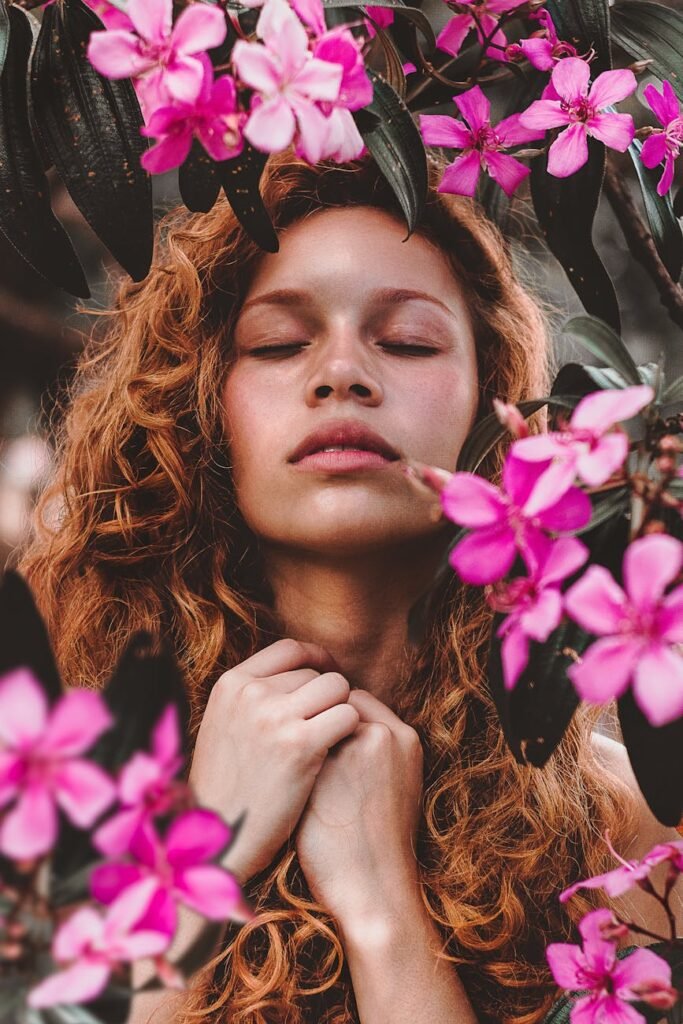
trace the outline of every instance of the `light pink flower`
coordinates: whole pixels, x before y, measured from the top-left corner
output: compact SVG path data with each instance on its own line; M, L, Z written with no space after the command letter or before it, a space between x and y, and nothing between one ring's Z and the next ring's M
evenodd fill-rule
M533 572L536 568L536 553L543 544L546 531L560 533L573 531L586 524L591 514L591 500L577 488L570 489L559 501L544 508L535 507L532 512L528 503L536 480L547 465L524 463L508 454L503 469L503 485L502 490L473 473L455 472L444 486L440 496L445 515L458 524L469 528L472 532L455 546L449 557L450 564L466 582L483 585L502 579L509 572L519 552Z
M568 56L577 57L577 51L574 46L558 38L554 24L548 11L542 8L536 12L527 16L532 19L537 20L543 25L543 29L520 41L509 45L506 50L507 58L525 57L536 68L543 71L550 71L558 61Z
M467 11L457 14L449 20L437 37L437 46L445 52L457 56L469 32L476 27L478 42L483 43L485 38L491 38L486 50L487 57L504 61L507 38L501 29L497 27L501 15L520 6L527 0L459 0L463 8L472 8L477 17Z
M213 160L220 161L230 159L238 155L243 149L242 129L246 120L246 113L238 108L235 80L229 75L223 75L214 80L210 59L204 55L202 59L205 69L204 83L197 99L192 103L176 103L158 108L151 117L149 124L141 129L141 134L158 140L141 158L142 166L152 174L162 173L182 164L190 152L193 138L197 137Z
M155 914L153 904L156 888L152 881L146 880L123 891L104 914L92 907L82 907L60 926L53 939L52 954L57 963L70 965L65 969L50 975L30 992L28 999L29 1006L36 1008L65 1004L76 1004L93 999L105 989L112 971L119 964L161 954L170 944L172 934L163 918ZM148 919L144 930L138 927L143 918Z
M683 585L665 595L665 588L678 576L683 560L683 545L674 537L653 533L628 545L623 562L624 590L619 586L605 567L592 565L565 595L565 610L585 630L600 637L584 654L581 663L570 667L567 672L582 699L598 704L621 696L631 681L635 700L651 724L659 727L683 715L683 658L676 648L683 640Z
M0 819L0 852L11 858L27 860L49 852L58 837L57 806L80 828L89 828L115 797L115 785L100 767L80 757L112 724L112 718L100 696L92 691L74 689L68 692L50 709L42 688L28 668L18 668L4 675L0 681L0 807L16 802Z
M654 399L653 389L648 384L621 389L598 391L585 396L577 405L568 424L562 430L522 438L514 442L513 449L516 457L524 461L552 461L549 467L536 483L535 498L541 502L552 496L556 498L570 487L577 478L592 488L603 484L623 465L629 450L629 437L624 431L612 429L618 423L632 418Z
M478 85L452 98L465 121L457 120L447 115L419 115L419 125L424 142L429 145L461 149L462 153L446 169L437 191L474 196L481 169L485 169L498 183L507 195L511 195L530 172L528 167L502 150L543 136L543 132L522 127L518 113L501 120L495 127L490 124L490 103Z
M663 131L655 131L644 141L641 153L641 160L646 167L652 168L663 162L665 166L657 187L658 195L665 195L670 189L673 179L675 161L683 144L683 120L678 99L669 81L663 80L661 95L653 84L648 84L643 91L643 95L663 127Z
M233 875L211 861L223 852L230 840L231 830L217 815L205 809L194 809L181 814L171 823L163 840L150 820L146 818L133 834L129 848L130 859L116 859L94 867L90 877L92 895L102 903L109 904L125 889L144 878L155 878L157 890L155 909L174 932L176 920L176 903L183 903L210 919L223 920L251 913L245 909L239 887ZM111 853L101 836L96 846L107 856ZM117 842L111 852L118 850Z
M561 902L566 902L581 888L595 889L600 887L611 897L618 897L649 876L653 868L664 861L670 861L677 871L683 872L683 839L657 845L640 860L625 860L617 854L608 842L613 855L621 862L620 866L605 873L575 883L563 891L559 897Z
M319 35L325 32L326 26L324 14L324 8L320 0L290 0L291 6L301 21L311 29L315 35ZM262 8L267 0L245 0L244 6L253 9Z
M574 173L588 161L587 135L594 137L610 147L624 153L634 138L633 118L628 114L603 112L603 108L625 98L635 91L637 83L634 73L629 68L602 72L589 87L590 68L587 62L577 57L566 57L556 64L551 75L552 98L543 98L532 103L520 116L521 124L530 129L547 129L568 125L550 146L548 154L548 172L553 176L566 177Z
M288 147L297 135L297 151L312 164L321 159L326 147L329 129L328 120L318 104L322 101L334 102L338 97L343 74L342 66L312 57L306 30L285 0L266 0L257 24L257 32L265 43L236 42L232 52L233 65L241 81L255 90L251 103L251 112L244 130L245 137L257 148L267 152L278 152Z
M583 947L566 943L552 943L546 949L548 963L557 984L571 991L589 991L575 1001L570 1014L571 1024L605 1024L609 1021L619 1024L644 1024L645 1018L629 1004L643 998L643 990L671 993L671 968L664 960L648 949L640 948L621 960L617 959L615 943L604 938L603 934L612 927L614 920L612 912L606 909L598 909L586 915L580 923L579 927L583 940Z
M365 146L362 138L351 115L351 111L360 109L371 103L373 96L373 87L367 73L362 51L362 41L355 38L346 26L339 26L326 32L317 39L313 48L313 57L342 67L342 77L337 99L333 103L321 102L319 106L328 119L328 137L322 156L340 162L345 162L356 158L364 152Z
M151 753L136 752L122 768L117 779L117 793L121 809L104 823L94 834L93 841L98 848L106 849L109 855L121 855L128 849L135 831L145 819L169 812L179 798L188 791L188 787L175 778L183 763L177 709L172 703L166 708L153 730L151 740Z
M488 604L497 611L508 613L497 631L497 636L503 639L501 649L504 683L506 690L513 689L527 664L530 640L545 642L561 620L563 611L560 587L564 580L578 570L588 558L588 549L576 538L567 537L553 541L547 540L535 553L536 568L527 576L496 584L487 596Z
M227 33L225 16L219 7L201 2L190 3L172 25L172 0L129 0L127 12L135 32L117 29L92 32L88 46L88 59L101 74L114 79L131 77L136 79L136 89L147 122L156 109L174 102L193 103L202 89L204 67L198 56L222 43Z

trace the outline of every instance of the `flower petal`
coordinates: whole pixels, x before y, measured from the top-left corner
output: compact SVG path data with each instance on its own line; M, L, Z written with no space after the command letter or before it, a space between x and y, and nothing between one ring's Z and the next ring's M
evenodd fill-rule
M0 677L0 740L9 748L25 748L32 745L43 731L47 720L48 706L44 691L32 672L26 668L21 667L12 670Z
M185 130L174 132L144 152L141 158L141 164L150 174L160 174L181 165L187 157L190 151L192 143L192 129L188 126Z
M673 88L668 80L663 80L662 85L662 93L660 94L655 85L650 82L643 90L643 96L662 125L666 127L671 121L680 116L680 105Z
M475 86L462 93L453 97L455 104L473 132L489 122L490 114L490 103L479 86Z
M530 168L523 164L512 156L494 151L487 151L485 161L489 174L502 188L506 195L511 196L522 182L530 173Z
M627 601L626 595L605 567L592 564L577 582L565 593L565 608L569 615L586 631L599 635L608 635L618 632L626 613Z
M106 942L110 943L121 936L132 930L147 913L152 901L161 887L159 880L155 877L147 877L125 888L115 900L108 907L103 927L103 934Z
M614 104L624 99L635 91L637 87L637 80L633 71L629 69L606 70L599 74L591 86L588 95L589 102L596 108L600 109Z
M559 583L574 573L587 561L589 554L588 547L575 537L565 537L554 541L541 569L539 582L543 587L553 583Z
M590 521L592 509L590 498L585 492L575 487L571 487L562 496L556 504L543 509L536 516L537 520L544 529L557 533L570 532L580 528Z
M588 151L586 129L585 124L580 122L571 125L560 133L558 137L551 145L548 152L548 173L556 177L568 177L584 166L588 159ZM564 63L572 58L567 58L559 63Z
M94 867L90 875L90 890L93 898L106 905L112 903L124 890L145 878L147 874L141 866L132 863L116 862L105 862Z
M619 430L610 433L601 438L597 444L592 450L580 453L576 461L576 473L580 480L592 487L598 486L606 481L618 470L622 467L628 453L629 440L626 434Z
M182 11L174 25L171 35L171 44L174 50L186 54L193 54L220 46L223 42L227 33L227 27L224 13L220 8L210 6L204 3L193 2Z
M232 62L241 81L259 91L268 94L278 92L282 77L281 70L273 54L262 43L250 43L239 39L234 45L231 56Z
M457 56L469 31L474 27L474 20L471 15L465 13L456 15L449 20L437 36L436 43L437 47L443 51L452 55Z
M136 30L146 41L156 44L162 44L170 37L172 26L172 0L128 0L127 7L127 13L134 25Z
M492 583L504 577L510 569L517 553L514 533L507 524L478 530L468 535L455 546L449 555L449 563L464 581L478 585Z
M227 920L242 901L242 893L234 876L220 867L212 865L204 865L195 867L187 868L176 875L175 888L179 898L186 904L211 920Z
M607 637L592 644L584 654L581 663L570 666L567 672L579 695L584 700L599 704L620 696L626 689L638 660L639 648L635 642L617 637Z
M610 147L620 152L625 152L633 140L635 131L633 120L630 114L616 113L599 113L589 119L586 123L586 129L589 134Z
M471 133L461 121L449 115L439 115L419 114L419 127L424 142L428 145L450 148L466 148L471 140Z
M503 670L504 688L509 691L514 688L528 661L529 641L523 630L514 625L505 635L501 647L501 658Z
M481 169L481 163L479 155L475 150L458 157L454 162L446 167L438 191L443 193L458 194L469 196L474 196Z
M558 95L569 104L574 104L586 96L590 77L590 67L586 61L577 57L568 57L561 60L556 64L551 76L552 84Z
M449 479L440 496L443 509L446 515L456 523L473 528L478 528L504 522L507 514L507 507L497 487L475 474L456 471Z
M155 62L142 52L139 37L130 32L121 30L109 30L91 32L87 50L88 59L99 73L111 79L117 79L137 76L154 66Z
M648 385L638 385L620 389L612 389L594 392L581 399L571 416L571 428L582 431L589 430L597 434L603 433L618 423L625 422L637 414L654 399L654 390Z
M41 752L54 756L69 757L86 752L102 734L112 726L113 718L101 696L93 691L82 689L74 689L67 692L56 704L50 715L41 744Z
M638 661L635 671L633 691L636 702L651 725L658 727L673 721L683 716L683 658L669 647L659 644L652 644Z
M57 840L57 815L53 800L47 789L36 784L24 790L11 810L6 813L0 823L0 852L11 858L19 860L35 858L49 851Z
M51 974L42 982L30 991L27 1002L30 1007L37 1008L65 1004L76 1004L90 1000L105 989L112 967L102 960L89 959L80 961L66 970Z
M194 57L178 54L168 63L163 78L164 88L168 91L170 99L190 104L194 103L198 98L204 82L204 67L201 61Z
M641 160L644 165L649 168L653 168L662 162L666 157L668 148L667 139L664 132L660 132L651 135L644 141L640 155Z
M519 114L521 126L530 130L544 130L565 125L570 123L570 115L561 105L560 101L549 99L540 99L532 102L529 107Z
M278 152L285 149L292 141L296 127L294 114L290 106L281 96L277 95L271 99L253 107L244 128L244 135L255 147L266 152Z
M623 572L625 589L633 605L640 610L648 611L659 601L665 589L677 576L683 562L683 544L673 537L663 534L652 534L634 541L627 547L623 562Z
M52 781L54 794L59 804L72 822L82 828L88 828L110 805L116 797L116 787L108 775L96 764L79 758L59 765L53 772Z
M182 868L206 861L215 857L225 849L231 837L231 830L216 814L208 810L198 809L186 812L174 820L168 831L165 842L169 864L176 868Z
M178 711L175 704L169 704L162 713L152 731L151 744L151 750L154 758L159 762L165 765L174 765L176 758L181 754L181 738Z
M617 963L612 971L613 992L618 998L627 999L633 999L632 987L645 982L657 982L666 987L670 986L672 981L672 970L670 965L662 958L649 949L645 948L639 948Z
M519 113L515 113L498 122L495 128L496 135L498 136L504 146L509 147L542 138L545 133L545 129L525 127L521 122Z
M569 990L577 990L582 987L583 979L584 957L580 946L566 943L551 943L546 950L546 955L553 977L558 985Z

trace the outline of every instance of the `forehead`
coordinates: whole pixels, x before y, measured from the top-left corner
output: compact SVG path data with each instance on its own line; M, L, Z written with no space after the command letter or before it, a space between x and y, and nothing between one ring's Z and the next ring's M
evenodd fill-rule
M347 301L383 287L420 289L442 298L446 294L453 300L461 301L461 290L444 252L421 235L414 234L406 240L407 229L405 223L384 210L373 207L352 207L319 210L281 231L279 253L263 255L246 296L250 298L274 288L308 288L322 298L346 296Z

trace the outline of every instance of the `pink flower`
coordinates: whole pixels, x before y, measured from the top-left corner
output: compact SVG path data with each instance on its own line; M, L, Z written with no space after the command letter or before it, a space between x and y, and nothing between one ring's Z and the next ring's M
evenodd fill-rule
M580 923L579 927L583 940L583 947L566 943L552 943L547 948L547 959L556 983L569 991L589 991L575 1001L570 1014L571 1024L606 1024L609 1020L619 1024L644 1024L645 1018L628 1004L643 998L643 990L649 987L653 992L671 991L671 968L664 960L648 949L638 948L622 960L617 959L615 943L602 936L613 926L614 919L610 910L598 909L586 915Z
M446 516L460 525L470 528L472 532L456 545L450 555L450 564L466 582L482 585L500 580L508 573L519 552L533 572L536 567L536 554L546 538L543 531L564 532L575 530L587 523L591 513L590 499L577 488L570 489L559 501L544 508L530 506L529 500L536 480L545 467L521 462L508 453L503 470L503 489L499 488L474 474L456 471L441 490L441 502Z
M683 872L683 840L657 845L640 860L623 860L607 841L612 853L622 863L619 867L597 876L574 883L560 894L560 902L566 902L581 888L595 889L600 887L611 897L618 897L649 876L653 868L664 861L670 861L677 871Z
M673 181L674 165L683 142L683 121L678 100L670 83L666 79L662 83L661 95L653 84L647 85L643 91L643 95L663 127L664 131L655 131L644 141L641 153L641 160L646 167L653 168L664 161L665 167L657 187L658 195L665 195L669 190Z
M59 928L54 937L51 951L56 962L69 965L66 969L52 974L31 991L28 997L29 1006L37 1008L63 1004L75 1004L92 1000L105 989L113 968L121 963L161 954L170 944L172 935L161 916L154 917L152 902L157 888L151 880L146 880L122 892L104 914L91 907L83 907L77 911ZM137 928L144 916L148 919L144 930Z
M326 26L324 14L324 8L320 0L291 0L291 6L301 21L311 29L316 36L325 32ZM244 6L253 9L261 8L267 0L245 0Z
M310 53L306 30L285 0L266 0L256 29L265 44L237 40L232 52L233 64L241 81L255 90L251 105L251 112L244 130L245 137L257 148L267 152L278 152L288 147L298 132L297 147L300 154L313 163L320 160L326 147L329 129L328 120L318 105L321 101L334 102L338 97L344 69L338 64L318 59Z
M528 17L540 21L544 27L541 31L508 46L506 52L507 58L525 57L536 68L543 71L550 71L559 60L568 56L577 57L577 49L570 44L559 39L552 19L548 11L542 8Z
M596 703L601 703L620 696L632 681L634 698L648 720L654 726L663 725L683 715L683 659L675 648L683 639L683 586L679 586L664 597L665 588L678 576L683 558L683 545L673 537L653 533L628 545L623 561L624 589L617 585L610 573L602 566L592 565L565 594L565 610L585 630L602 638L591 645L583 656L582 662L569 668L568 673L582 699Z
M524 461L552 461L549 467L536 483L535 498L541 502L552 496L556 499L572 485L576 477L591 487L599 486L623 466L629 450L629 436L622 430L612 430L616 423L632 418L654 399L653 389L646 384L627 388L594 392L581 399L564 430L531 436L517 440L513 446L515 456Z
M0 819L0 852L11 858L26 859L37 857L49 851L57 840L57 804L76 826L88 828L113 801L116 792L112 781L98 765L79 758L112 724L112 719L100 695L90 691L75 689L65 693L50 711L44 692L29 669L19 668L4 675L0 681L0 808L17 798L14 806Z
M485 39L491 37L485 53L489 58L505 60L505 48L508 40L502 30L497 28L500 16L522 5L527 0L460 0L460 6L465 9L464 13L457 14L444 26L436 40L438 48L457 57L468 33L476 28L479 42L483 43ZM468 8L473 10L474 14L469 13Z
M380 6L367 6L365 9L367 14L372 18L379 28L386 28L394 22L394 12L392 8ZM376 33L374 25L369 22L367 24L369 38L372 38Z
M446 169L438 191L473 196L482 167L496 180L507 195L511 195L529 173L529 168L511 156L500 152L505 148L542 137L543 132L522 127L519 113L501 120L494 128L490 122L490 103L478 85L452 98L463 117L464 122L445 115L420 115L420 130L425 144L464 150Z
M134 31L134 26L127 14L116 7L107 0L84 0L85 4L96 13L107 29L121 29L129 31Z
M514 404L504 402L497 398L493 398L493 409L500 423L516 438L521 438L529 435L529 428L526 420L519 410Z
M136 33L120 29L92 32L88 46L88 57L97 71L109 78L135 77L137 94L141 101L146 120L150 119L155 110L174 102L193 103L202 89L204 70L199 55L223 42L227 32L225 17L221 9L202 2L190 3L172 26L172 0L129 0L127 12Z
M122 808L99 827L94 836L96 847L108 850L108 855L121 855L128 849L136 830L145 819L168 812L187 790L187 786L175 779L183 761L181 750L177 711L174 705L169 705L161 716L152 733L151 753L136 752L120 771L117 784L118 797Z
M208 918L218 920L236 916L241 912L250 913L244 906L238 884L230 873L210 861L224 851L231 836L231 829L209 810L195 809L183 813L170 824L163 842L151 820L145 819L133 835L128 851L132 859L115 860L96 866L90 877L92 895L102 903L109 904L125 889L144 878L155 878L158 895L156 909L174 932L176 922L176 902L182 902ZM110 849L100 835L96 845L106 856L118 850L118 842Z
M147 126L140 129L144 136L157 138L157 143L144 153L141 159L142 166L152 174L162 173L182 164L190 152L193 137L197 137L211 158L217 161L226 160L238 155L243 149L242 129L247 115L238 109L235 82L231 75L223 75L214 80L210 59L204 55L202 59L205 67L204 83L198 98L191 103L176 103L158 108L152 116Z
M342 67L342 77L337 99L331 103L321 102L320 108L328 117L328 137L323 153L323 158L331 158L339 162L345 162L359 157L366 147L350 112L367 106L373 99L373 86L368 76L362 52L362 41L355 38L347 27L339 26L326 32L317 39L313 48L313 57Z
M634 137L634 125L630 114L604 113L601 109L623 99L636 90L637 83L634 73L627 69L605 71L597 77L588 90L590 71L588 63L577 57L568 57L556 63L551 76L551 94L556 98L543 98L532 103L520 116L521 124L530 129L547 129L567 125L550 147L548 154L548 172L553 176L566 177L576 172L588 159L587 135L594 137L610 147L622 152L628 148Z
M561 620L563 612L560 588L563 581L586 562L589 550L578 539L569 537L545 542L536 553L536 566L528 577L517 577L506 583L498 583L486 599L495 610L509 613L498 629L497 636L503 638L501 653L505 689L513 689L528 661L529 641L545 642Z

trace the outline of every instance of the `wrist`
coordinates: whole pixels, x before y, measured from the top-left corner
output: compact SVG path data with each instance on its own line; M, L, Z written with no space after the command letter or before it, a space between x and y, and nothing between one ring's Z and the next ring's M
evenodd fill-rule
M377 899L372 903L362 907L350 904L343 913L336 915L342 941L347 946L365 950L374 949L380 951L384 948L394 945L406 935L415 930L416 922L431 921L421 896L418 885L414 891L403 892L401 899L392 901Z

